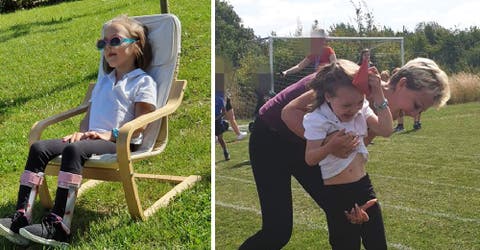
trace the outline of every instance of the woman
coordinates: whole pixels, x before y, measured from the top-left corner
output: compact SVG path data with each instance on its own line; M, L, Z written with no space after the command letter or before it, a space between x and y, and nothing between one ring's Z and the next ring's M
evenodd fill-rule
M304 130L302 125L303 117L314 96L313 91L306 88L307 84L315 77L315 73L307 76L296 83L291 85L269 100L260 110L250 137L250 159L259 197L262 213L262 229L248 239L241 245L240 249L279 249L288 243L291 235L293 222L292 213L291 176L294 176L320 207L323 208L324 195L320 169L318 165L312 167L305 163L305 140L303 136ZM400 109L412 116L434 106L444 106L450 95L447 75L430 59L418 58L410 61L397 72L384 87L383 91L394 120ZM339 147L334 151L336 156L345 158L359 143L351 136L345 134L335 133L331 139L339 140ZM352 221L358 223L363 221Z

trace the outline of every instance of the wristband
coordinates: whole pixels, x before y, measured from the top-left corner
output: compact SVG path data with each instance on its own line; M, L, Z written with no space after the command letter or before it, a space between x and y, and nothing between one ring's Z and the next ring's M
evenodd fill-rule
M119 132L118 128L115 128L111 130L112 133L113 138L114 136L115 142L118 138Z
M374 104L374 108L378 111L380 111L386 109L388 106L388 100L386 99L384 99L382 103L378 105L375 102Z

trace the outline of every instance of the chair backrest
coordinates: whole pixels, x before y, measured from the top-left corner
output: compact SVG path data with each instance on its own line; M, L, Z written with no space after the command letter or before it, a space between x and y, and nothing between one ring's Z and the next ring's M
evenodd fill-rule
M148 27L148 38L152 48L152 62L147 73L154 78L157 83L157 108L164 106L167 101L172 83L176 80L178 66L181 48L181 24L177 17L171 14L160 14L134 17L134 18ZM151 151L157 139L161 125L161 120L160 120L149 125L144 132L144 140L142 145L136 153ZM98 80L105 74L103 70L103 54L102 54L99 66Z

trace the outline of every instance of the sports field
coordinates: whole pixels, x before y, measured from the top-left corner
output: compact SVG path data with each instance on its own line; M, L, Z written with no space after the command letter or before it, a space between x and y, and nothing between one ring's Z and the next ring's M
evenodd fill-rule
M422 130L412 131L412 119L406 118L405 125L406 131L387 138L376 138L373 145L369 145L370 158L367 167L383 210L383 214L389 249L480 249L480 116L480 104L477 102L448 106L439 110L430 109L422 115ZM236 249L248 237L260 229L261 223L260 209L248 155L248 140L235 141L233 132L226 132L225 135L231 155L231 161L223 161L223 156L220 146L216 143L215 178L215 239L216 249ZM285 249L329 249L328 233L324 214L297 182L293 179L294 226L292 238Z

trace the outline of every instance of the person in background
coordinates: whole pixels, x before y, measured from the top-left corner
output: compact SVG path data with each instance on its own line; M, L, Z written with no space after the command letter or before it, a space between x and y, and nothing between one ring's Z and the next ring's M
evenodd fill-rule
M226 98L226 103L225 107L226 111L225 113L225 117L228 121L232 129L236 135L236 139L238 140L242 140L243 139L247 136L247 132L240 131L235 117L234 110L231 104L231 99L228 95Z
M404 112L400 110L397 121L397 125L394 130L396 132L400 132L404 131ZM421 113L418 113L420 114L414 116L414 121L413 128L414 130L418 130L422 128L421 121L420 122Z
M215 135L218 141L222 148L224 156L224 158L226 161L230 160L230 155L225 141L222 134L228 130L228 124L229 123L224 120L224 116L226 112L224 98L224 93L219 91L215 93Z
M359 58L357 64L360 65L362 64L363 60L367 60L368 62L368 66L371 67L375 66L371 60L371 53L369 49L367 47L360 52Z
M308 73L314 73L318 68L320 66L334 62L337 60L334 50L326 44L326 32L322 29L314 29L311 33L311 53L296 65L280 73L282 77L293 74L299 72L311 64L313 67L313 71Z

